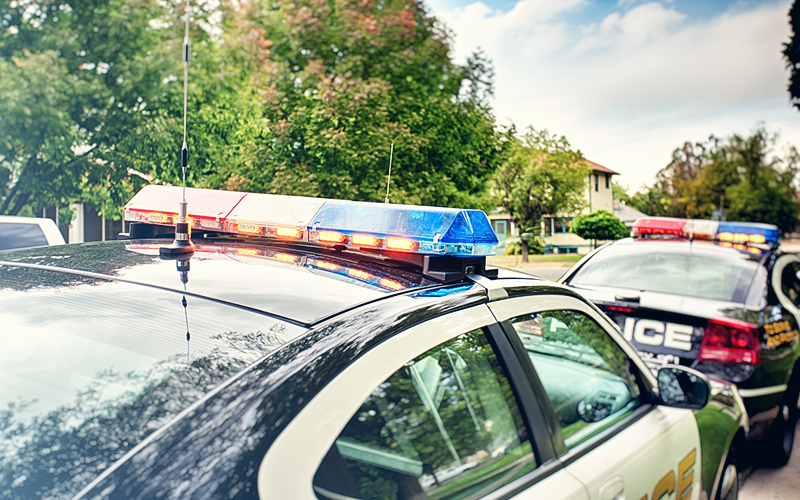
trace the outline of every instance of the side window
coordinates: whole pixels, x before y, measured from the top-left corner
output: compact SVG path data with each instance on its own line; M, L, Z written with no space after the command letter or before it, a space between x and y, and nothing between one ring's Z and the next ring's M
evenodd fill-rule
M328 500L347 498L369 500L478 498L533 470L537 465L513 392L482 330L475 330L440 345L412 360L377 387L353 416L328 452L314 477L314 490L318 498Z
M574 447L607 428L640 405L640 388L632 371L630 361L625 353L601 327L585 314L574 311L550 311L517 317L510 320L527 351L561 425L562 435L568 448Z
M790 301L796 305L800 305L800 266L796 263L789 263L784 268L781 275L781 288L783 293Z

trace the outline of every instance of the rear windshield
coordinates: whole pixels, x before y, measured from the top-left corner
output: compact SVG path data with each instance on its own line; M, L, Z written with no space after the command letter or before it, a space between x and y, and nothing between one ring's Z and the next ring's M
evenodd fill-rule
M28 223L10 223L2 222L0 225L0 250L5 250L44 246L49 245L39 225Z
M5 499L70 498L137 444L211 390L249 365L304 330L261 315L193 297L125 283L92 280L69 274L0 265L0 432L0 497Z
M744 303L748 288L759 265L757 260L736 250L725 249L700 243L657 244L649 242L634 242L630 244L613 245L599 252L584 265L568 283L575 286L604 286L664 293L723 301Z

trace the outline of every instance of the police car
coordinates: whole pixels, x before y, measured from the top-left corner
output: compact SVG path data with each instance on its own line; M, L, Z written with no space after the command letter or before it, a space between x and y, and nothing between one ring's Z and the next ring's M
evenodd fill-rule
M615 321L626 339L656 368L665 363L680 364L737 384L750 418L750 439L759 445L755 465L784 466L791 454L800 401L800 385L798 328L800 295L800 261L796 255L782 253L778 248L780 234L777 227L764 224L650 217L638 219L633 226L633 237L608 244L577 263L560 281L573 287L600 307Z
M654 376L599 308L562 285L485 267L485 258L497 240L484 213L478 211L186 189L193 252L167 260L160 253L170 244L177 188L149 185L124 208L132 227L127 240L22 250L3 254L0 264L0 409L0 497L11 499L49 498L390 499L587 499L737 498L739 475L733 449L744 441L748 428L737 389L686 367L665 366Z

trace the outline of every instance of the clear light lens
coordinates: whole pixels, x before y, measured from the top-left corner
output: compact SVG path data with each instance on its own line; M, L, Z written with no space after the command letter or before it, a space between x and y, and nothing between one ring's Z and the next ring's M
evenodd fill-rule
M254 224L238 224L237 227L238 231L241 232L253 234L262 232L261 231L261 227L258 226Z

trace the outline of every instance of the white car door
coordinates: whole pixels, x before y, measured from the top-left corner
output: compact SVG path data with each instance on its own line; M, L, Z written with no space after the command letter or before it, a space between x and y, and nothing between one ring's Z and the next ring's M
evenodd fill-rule
M595 308L574 297L560 296L544 301L535 297L521 297L492 302L489 307L511 336L518 338L517 348L527 354L533 368L533 384L540 387L555 415L559 430L554 436L560 457L567 470L586 485L591 500L659 500L663 498L682 500L699 498L701 462L699 431L692 411L655 406L650 402L649 387L656 385L652 376L630 346L621 337L617 329Z
M306 405L269 449L258 471L258 489L260 498L289 498L301 500L398 499L457 498L462 499L497 498L589 500L585 487L553 457L541 464L531 438L534 434L521 414L519 399L501 363L491 335L505 337L485 304L428 320L385 341L351 364Z

